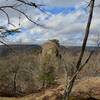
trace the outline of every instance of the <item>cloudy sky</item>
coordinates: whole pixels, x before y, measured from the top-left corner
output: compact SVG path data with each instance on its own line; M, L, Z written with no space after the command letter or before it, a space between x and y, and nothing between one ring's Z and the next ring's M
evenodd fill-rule
M86 3L90 0L29 0L35 2L37 2L35 3L46 5L40 8L47 13L45 14L43 13L37 9L32 8L24 6L20 7L20 9L26 13L30 18L38 23L43 25L47 27L46 28L40 27L35 25L29 21L22 15L13 11L13 10L7 9L5 10L9 12L10 19L11 21L16 27L17 28L21 27L21 33L16 33L12 35L10 35L5 39L2 41L13 44L41 44L48 40L53 39L58 39L62 45L81 45L83 40L84 34L85 29L88 17L89 8L87 7L88 3ZM100 9L99 7L95 7L94 12L94 14L92 22L91 29L88 42L88 45L93 45L96 43L95 41L100 33ZM9 26L7 27L12 28L12 26L11 25L7 25L7 21L6 16L3 15L1 11L0 14L0 24L4 26ZM0 6L5 4L10 5L14 4L16 0L10 0L4 1L6 0L0 0ZM96 0L95 6L96 4L97 6L100 2L100 0ZM19 22L19 16L21 17ZM20 22L20 27L19 25Z

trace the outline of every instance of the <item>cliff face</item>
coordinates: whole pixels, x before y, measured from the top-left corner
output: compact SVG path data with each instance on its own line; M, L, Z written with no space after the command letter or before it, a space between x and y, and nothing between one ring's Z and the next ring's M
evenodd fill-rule
M55 40L51 40L49 41L48 41L42 45L42 50L41 55L40 59L41 57L41 65L46 65L44 66L52 65L54 66L55 65L56 67L55 62L57 62L57 60L58 60L60 56L60 54L59 50L60 52L59 48L60 50L59 42Z
M50 56L53 57L51 56L58 57L59 55L59 47L60 49L59 45L59 41L58 43L55 39L55 41L51 40L43 44L42 49L42 57L45 58L46 56Z

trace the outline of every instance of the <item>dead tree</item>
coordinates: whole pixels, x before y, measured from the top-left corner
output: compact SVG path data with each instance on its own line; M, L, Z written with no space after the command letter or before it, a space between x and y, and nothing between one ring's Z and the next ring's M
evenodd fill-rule
M69 100L69 97L73 87L75 81L77 77L77 76L82 69L84 67L91 57L93 53L92 51L89 56L83 65L81 65L81 64L84 54L87 42L89 34L91 22L92 21L93 13L94 6L95 0L90 0L89 7L90 5L90 9L88 21L85 33L85 35L82 46L81 52L76 66L75 66L77 69L70 81L68 83L66 87L65 88L63 100Z

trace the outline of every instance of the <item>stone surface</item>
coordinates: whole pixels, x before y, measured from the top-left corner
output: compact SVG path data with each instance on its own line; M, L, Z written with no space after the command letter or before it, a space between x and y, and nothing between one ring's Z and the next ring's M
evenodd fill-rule
M41 64L42 68L44 66L50 66L48 65L53 66L54 66L54 67L59 65L59 63L58 65L60 56L59 49L59 41L57 40L50 40L48 41L42 45L42 51L40 59L41 60Z
M59 42L56 40L51 40L47 42L42 45L42 57L46 57L47 55L52 56L53 56L57 57L59 54Z

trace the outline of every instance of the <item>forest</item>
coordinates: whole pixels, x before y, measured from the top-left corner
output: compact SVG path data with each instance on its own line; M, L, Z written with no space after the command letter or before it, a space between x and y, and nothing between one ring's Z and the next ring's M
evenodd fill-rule
M100 100L100 32L99 28L100 20L100 16L99 12L100 8L100 4L99 0L89 0L87 1L83 0L68 1L64 0L60 1L54 0L50 1L48 0L44 1L40 0L0 0L0 100Z

